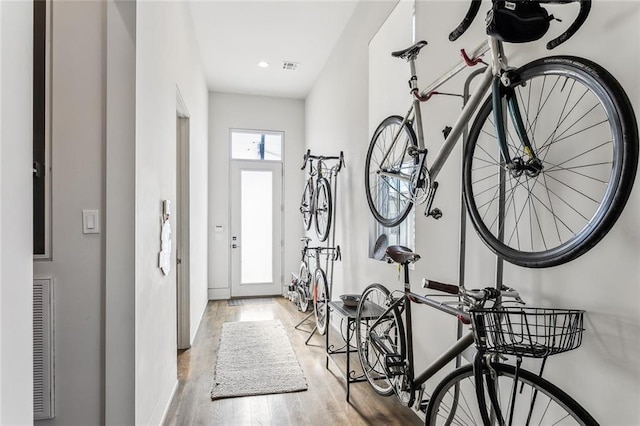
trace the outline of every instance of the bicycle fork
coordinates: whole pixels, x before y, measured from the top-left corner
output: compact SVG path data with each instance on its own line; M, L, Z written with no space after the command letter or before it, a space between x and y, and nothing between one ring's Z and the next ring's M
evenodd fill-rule
M520 382L520 369L523 358L517 357L513 382L508 399L504 405L509 408L509 413L503 413L500 404L499 392L500 386L498 382L498 374L493 368L491 362L494 355L478 352L474 358L473 367L478 406L485 425L492 425L497 424L501 426L509 425L513 425L513 418L516 405L516 399L521 392L523 383ZM528 413L525 425L529 425L536 401L538 392L537 389L530 398ZM487 405L484 392L485 386L489 397L490 404ZM490 409L489 413L486 409Z
M512 85L518 78L513 76L507 71L500 76L495 76L492 85L492 103L497 142L506 168L515 177L519 177L524 173L530 177L535 177L542 171L543 167L541 160L537 157L527 133L527 128L522 118L522 114L519 107L515 91ZM507 138L507 112L512 121L517 138L521 143L523 152L527 157L518 156L511 159ZM527 123L530 129L535 123ZM506 101L506 111L504 101Z

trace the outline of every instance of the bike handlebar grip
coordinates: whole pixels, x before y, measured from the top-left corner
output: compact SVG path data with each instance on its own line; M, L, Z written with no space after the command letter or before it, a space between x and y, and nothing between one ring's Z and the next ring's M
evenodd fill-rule
M302 165L301 170L304 170L306 167L307 162L310 156L310 149L308 149L303 158L304 160L303 167Z
M578 0L580 4L580 9L578 15L575 20L566 31L556 38L552 40L547 43L546 48L549 50L553 49L566 41L575 34L579 28L583 25L586 19L590 12L591 6L591 0Z
M449 40L453 42L459 38L469 27L474 20L480 8L481 0L471 0L470 6L464 18L457 28L452 31L449 35Z
M425 280L424 288L427 288L455 295L459 294L459 286L448 284L442 283L435 281L429 280Z

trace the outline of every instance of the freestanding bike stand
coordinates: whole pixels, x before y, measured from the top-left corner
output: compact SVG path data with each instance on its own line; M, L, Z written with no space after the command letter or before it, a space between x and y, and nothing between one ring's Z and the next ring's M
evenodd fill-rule
M324 161L329 160L336 160L339 162L330 168L329 181L329 187L331 188L332 206L330 221L330 235L327 239L324 249L326 250L324 270L327 278L328 293L328 297L326 309L328 310L328 304L331 299L333 283L334 269L334 262L341 259L341 254L339 245L335 245L337 200L337 177L344 164L344 156L342 150L338 156L323 156L311 155L310 150L308 150L305 157L310 158L320 159ZM315 311L311 311L293 328L309 333L309 335L305 342L306 345L317 330L317 324L310 319L315 315ZM312 321L313 326L310 330L302 327ZM296 275L292 273L292 279L296 279Z
M464 185L461 181L460 239L459 246L459 285L463 288L465 283L466 253L466 242L467 214ZM499 290L503 284L503 279L504 261L500 256L496 255L496 265L495 288ZM483 73L485 69L480 69L471 73L467 78L465 82L463 96L463 105L465 105L470 96L470 86L474 78ZM499 203L501 210L504 203L504 171L502 171L500 178L500 190ZM466 147L468 132L468 128L463 132L462 151L462 160L464 160L464 154ZM457 332L458 339L463 335L463 324L458 321ZM456 368L460 366L461 362L461 356L456 357ZM503 219L499 214L499 222Z

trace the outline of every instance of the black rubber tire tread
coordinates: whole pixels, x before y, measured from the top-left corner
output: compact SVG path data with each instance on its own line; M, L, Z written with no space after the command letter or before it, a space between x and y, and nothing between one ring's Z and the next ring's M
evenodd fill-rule
M400 125L404 119L399 116L395 115L388 117L382 121L374 133L367 152L365 167L365 188L367 200L371 213L378 222L385 227L390 228L397 226L405 220L412 208L413 202L409 201L403 210L396 218L386 218L380 214L371 195L370 184L371 184L369 175L370 165L377 139L386 127L393 125ZM405 123L404 130L408 136L412 146L417 147L417 140L413 128ZM415 167L418 167L418 158L415 156Z
M317 180L314 201L315 205L314 210L315 224L316 232L320 242L323 242L327 240L332 225L333 203L331 188L329 181L323 177ZM321 229L320 221L318 219L319 214L318 203L319 196L324 189L327 199L327 211L321 214L327 216L326 227Z
M390 295L389 290L381 284L375 283L368 286L362 293L356 312L356 333L358 356L362 366L364 374L374 391L380 395L387 396L394 394L393 384L387 379L389 384L389 388L383 391L373 383L373 379L369 376L367 366L369 363L364 354L361 342L363 341L361 321L363 321L361 315L363 306L367 298L367 294L373 291L379 291L386 296ZM401 357L405 360L406 354L406 345L403 320L397 309L393 310L394 321L398 329L399 344Z
M301 212L303 216L303 224L306 231L310 230L313 217L314 194L313 189L313 182L310 177L306 182L304 188L300 206ZM305 201L307 198L307 194L310 194L308 202L309 202L308 209L308 216L305 215L305 208L304 210Z
M589 425L589 426L598 425L598 423L583 407L564 391L555 385L533 373L523 369L519 369L518 374L520 380L531 385L548 396L552 397L557 401L576 419L578 424ZM468 377L473 380L474 373L472 365L469 364L458 368L445 377L437 386L434 390L429 400L425 418L425 426L432 426L437 425L437 403L441 398L440 393L446 394L450 388ZM492 363L492 367L498 375L514 377L516 369L511 365L499 363ZM482 368L489 374L486 365ZM472 398L474 403L477 403L477 399ZM478 419L479 424L483 423L481 419ZM470 398L467 398L467 404Z
M490 249L510 263L525 267L536 268L550 267L563 264L579 257L595 246L608 232L619 217L631 193L638 163L638 128L635 115L630 100L617 80L607 71L596 63L582 58L567 56L558 56L539 59L527 64L515 71L514 75L536 76L547 70L563 68L592 77L599 81L612 103L619 118L622 146L622 160L620 164L620 175L608 208L593 228L579 232L585 234L578 238L546 251L532 252L523 252L502 244L484 224L473 199L471 181L473 150L485 121L492 110L491 95L481 107L472 126L465 151L463 169L463 183L467 208L474 227L481 238Z
M325 272L320 268L316 268L314 272L314 283L316 294L312 295L314 302L314 310L316 321L317 330L320 335L324 335L326 331L328 319L328 303L330 300L329 290ZM321 293L325 296L320 304L319 300ZM322 317L319 313L320 309L324 309L324 314ZM320 285L318 278L322 281ZM321 290L317 288L321 286Z

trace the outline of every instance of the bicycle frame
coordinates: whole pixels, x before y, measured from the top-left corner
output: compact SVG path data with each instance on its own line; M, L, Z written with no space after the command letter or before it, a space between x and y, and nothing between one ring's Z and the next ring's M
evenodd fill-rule
M407 349L406 359L409 365L409 372L408 376L412 378L411 387L412 396L411 394L410 406L413 402L416 390L451 361L455 359L474 344L473 332L470 331L464 334L451 346L446 350L417 376L415 374L413 359L413 342L411 320L411 304L414 303L427 305L440 311L456 317L466 323L470 323L470 317L468 313L461 309L442 302L433 297L425 296L410 291L409 284L405 283L403 296L395 300L378 318L371 326L371 329L375 328L381 321L395 310L397 311L402 304L404 304L405 318L405 330ZM385 348L379 348L384 354ZM462 303L458 301L456 304Z
M503 49L502 42L492 37L488 37L488 39L472 51L470 57L477 58L489 52L491 53L491 62L483 73L477 86L465 105L439 151L436 155L430 167L426 168L428 173L427 182L433 182L446 162L466 127L488 92L492 89L492 84L499 81L500 74L507 69L507 64ZM425 148L421 109L420 103L429 99L432 95L437 94L436 90L455 76L472 64L468 57L464 59L414 97L413 101L403 120L387 154L391 151L398 139L404 125L415 121L415 128L417 137L418 151L421 155L420 164L421 170L425 165ZM495 113L496 125L498 129L499 141L505 160L509 161L504 134L504 128L503 109L501 105L496 105ZM410 58L411 77L410 84L416 90L417 80L415 62L415 58ZM410 182L413 176L403 176L381 170L378 173ZM515 103L510 102L509 106L512 110L512 115L519 116L518 110L514 111ZM522 130L522 124L516 119L517 130ZM525 146L529 145L527 138L522 141ZM525 132L518 131L518 136ZM386 161L386 155L382 162Z

